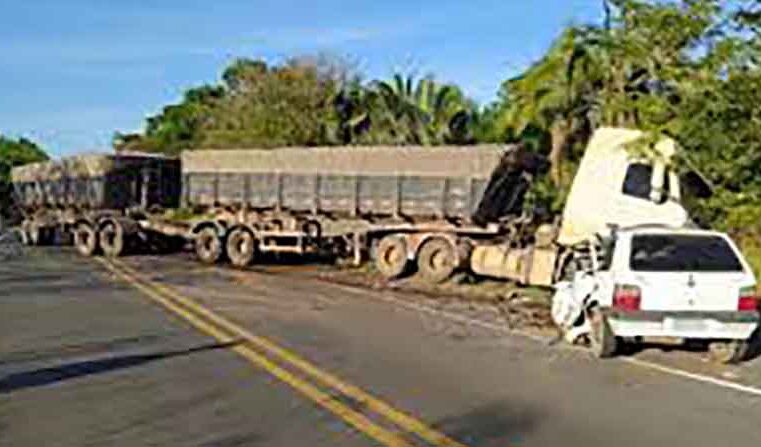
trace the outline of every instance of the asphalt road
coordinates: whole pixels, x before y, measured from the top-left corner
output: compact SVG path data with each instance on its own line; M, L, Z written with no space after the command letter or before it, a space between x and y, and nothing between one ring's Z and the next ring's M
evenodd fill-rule
M399 293L353 289L297 274L242 272L200 267L183 257L131 257L111 264L79 258L70 252L47 249L0 262L0 446L240 446L447 445L468 446L753 445L761 443L761 365L757 359L739 367L717 369L704 361L701 354L649 350L623 360L599 362L583 351L549 344L532 336L506 333L493 324L461 319Z

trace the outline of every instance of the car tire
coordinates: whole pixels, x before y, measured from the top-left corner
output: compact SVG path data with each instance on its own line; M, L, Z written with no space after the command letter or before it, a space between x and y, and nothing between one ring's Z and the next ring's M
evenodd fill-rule
M749 341L741 340L736 340L732 341L721 341L711 342L709 345L709 352L712 359L716 362L723 364L735 364L740 362L746 358L750 347Z
M607 319L598 309L593 309L588 312L591 331L589 336L590 342L590 347L596 358L611 358L617 353L619 346L619 341L611 329Z

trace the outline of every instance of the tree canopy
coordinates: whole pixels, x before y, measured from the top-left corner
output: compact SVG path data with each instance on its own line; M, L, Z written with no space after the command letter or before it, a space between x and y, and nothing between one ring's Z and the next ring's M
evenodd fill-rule
M180 103L164 107L161 113L148 118L143 134L115 134L114 145L117 150L140 150L176 154L183 150L203 148L238 147L265 148L287 146L346 145L357 144L423 144L464 143L472 141L469 124L476 108L457 86L437 83L431 75L417 81L411 76L397 74L390 80L378 80L365 83L343 63L320 58L296 58L279 65L269 65L262 60L239 59L224 70L219 84L202 86L188 90Z

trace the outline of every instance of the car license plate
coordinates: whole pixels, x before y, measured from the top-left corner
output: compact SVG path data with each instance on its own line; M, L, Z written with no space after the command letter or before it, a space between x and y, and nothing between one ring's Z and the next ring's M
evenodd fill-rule
M705 320L695 319L670 318L666 320L666 326L673 330L683 332L688 332L703 331L708 329L708 326Z

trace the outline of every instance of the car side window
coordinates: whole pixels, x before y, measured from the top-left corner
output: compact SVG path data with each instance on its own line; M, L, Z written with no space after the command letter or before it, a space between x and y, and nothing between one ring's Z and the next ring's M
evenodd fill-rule
M628 167L623 187L623 193L626 195L646 200L650 200L652 188L653 167L650 165L639 163L633 163Z

